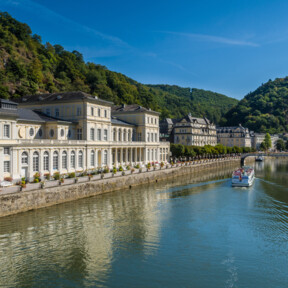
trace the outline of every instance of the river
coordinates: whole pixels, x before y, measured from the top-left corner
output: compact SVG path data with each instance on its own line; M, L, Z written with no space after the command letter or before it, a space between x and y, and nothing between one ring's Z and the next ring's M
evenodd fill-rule
M163 183L157 183L89 198L2 218L0 220L0 287L199 287L232 287L255 288L288 287L288 274L286 270L288 259L288 161L265 159L264 163L255 163L256 179L253 186L249 188L232 188L230 182L231 168L207 174L196 174Z

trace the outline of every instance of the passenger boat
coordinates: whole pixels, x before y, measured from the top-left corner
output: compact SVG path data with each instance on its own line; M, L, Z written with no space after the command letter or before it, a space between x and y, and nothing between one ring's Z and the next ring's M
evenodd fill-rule
M261 162L265 159L264 158L263 156L257 156L255 159L255 161L260 162Z
M254 169L253 167L245 166L243 166L243 167L236 170L232 173L232 187L248 187L252 185L254 181L255 176Z

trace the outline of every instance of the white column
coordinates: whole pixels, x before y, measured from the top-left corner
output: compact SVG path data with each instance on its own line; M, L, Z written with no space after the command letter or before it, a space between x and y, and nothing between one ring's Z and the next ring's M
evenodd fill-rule
M108 148L107 151L108 152L107 157L107 164L109 168L109 170L112 166L112 148Z
M123 164L123 148L120 148L120 162L122 166ZM121 136L122 136L122 135L121 134Z

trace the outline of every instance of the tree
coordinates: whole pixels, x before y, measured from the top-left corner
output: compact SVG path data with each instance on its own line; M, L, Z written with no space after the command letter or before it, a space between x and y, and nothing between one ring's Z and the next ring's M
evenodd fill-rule
M266 150L272 147L272 143L270 134L268 133L266 133L264 140L266 148Z
M286 150L285 149L285 143L283 139L279 139L278 141L277 139L276 145L276 149L280 151Z

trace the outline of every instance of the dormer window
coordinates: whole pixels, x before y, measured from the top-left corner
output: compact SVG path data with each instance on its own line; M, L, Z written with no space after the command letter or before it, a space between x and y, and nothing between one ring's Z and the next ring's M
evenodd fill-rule
M50 116L50 108L47 108L46 111L46 115Z
M94 116L94 109L95 108L91 107L91 116Z
M59 108L55 108L55 117L59 117L60 113L59 110Z

